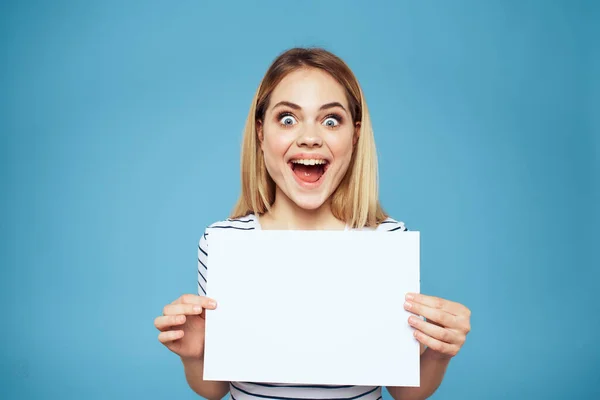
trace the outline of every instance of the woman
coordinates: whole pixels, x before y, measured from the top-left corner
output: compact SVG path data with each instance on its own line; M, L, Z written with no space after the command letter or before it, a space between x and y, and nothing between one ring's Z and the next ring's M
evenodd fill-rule
M245 127L241 167L242 192L231 216L208 227L200 240L198 248L198 295L185 294L165 307L162 315L155 320L160 342L181 357L189 386L200 395L209 399L221 399L228 391L235 400L247 398L381 399L381 387L305 385L282 385L241 382L221 382L203 381L204 309L216 309L216 300L206 297L206 288L210 230L227 228L244 230L267 229L368 229L395 232L406 230L404 224L389 217L379 204L377 189L377 163L375 143L367 106L359 84L352 72L342 60L324 49L294 48L280 55L268 69L255 95ZM421 343L421 387L387 387L394 399L425 399L435 392L442 380L449 362L460 350L470 329L470 311L463 305L447 300L421 294L406 293L405 309L414 314L407 321L414 329L415 338Z

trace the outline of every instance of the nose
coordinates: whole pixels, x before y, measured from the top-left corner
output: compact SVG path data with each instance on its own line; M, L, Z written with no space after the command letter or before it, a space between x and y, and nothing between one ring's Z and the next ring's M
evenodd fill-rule
M317 147L321 147L323 143L322 144L322 139L318 132L315 132L315 130L308 129L304 129L300 134L297 139L296 143L298 147L306 147L310 148Z

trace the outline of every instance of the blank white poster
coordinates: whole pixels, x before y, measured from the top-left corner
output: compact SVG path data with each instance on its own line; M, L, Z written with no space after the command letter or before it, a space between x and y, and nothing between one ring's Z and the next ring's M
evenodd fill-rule
M239 382L379 386L419 386L420 366L419 346L408 323L409 314L403 307L406 293L420 291L420 232L336 231L237 231L233 229L211 230L208 252L207 295L218 302L217 310L207 310L204 370L204 379Z

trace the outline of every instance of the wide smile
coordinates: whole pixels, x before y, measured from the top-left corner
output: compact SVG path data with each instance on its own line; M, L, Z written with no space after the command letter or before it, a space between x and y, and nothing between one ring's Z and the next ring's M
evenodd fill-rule
M323 181L330 164L328 160L317 158L303 158L301 159L294 159L288 162L288 164L297 183L301 186L307 188L317 188Z

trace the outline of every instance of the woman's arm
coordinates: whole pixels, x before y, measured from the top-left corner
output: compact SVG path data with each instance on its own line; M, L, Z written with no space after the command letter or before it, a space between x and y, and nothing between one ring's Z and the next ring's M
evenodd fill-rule
M207 381L203 380L203 369L204 365L202 359L197 359L181 358L184 367L186 379L191 389L199 395L209 400L220 400L229 392L229 382L221 381Z
M186 380L192 390L201 396L209 400L220 400L229 392L229 382L219 381L204 381L203 376L204 360L203 355L204 349L198 356L192 357L181 357L184 368ZM201 298L206 295L206 282L208 259L208 230L207 228L199 241L197 254L198 258L198 294ZM203 322L195 331L196 333L201 332L201 337L194 336L193 343L204 343L204 336L205 326ZM205 313L201 315L204 317Z
M387 387L390 394L395 400L423 400L428 398L437 390L441 383L445 374L450 358L440 356L440 354L430 349L426 349L421 356L420 363L420 387Z
M457 355L462 347L471 328L470 320L471 312L468 308L461 304L444 299L416 293L409 293L406 297L404 308L415 315L409 317L409 323L414 329L414 336L422 346L427 346L426 350L421 353L420 364L420 387L390 387L388 390L395 400L408 400L426 399L435 392L441 383L451 358ZM418 316L426 317L426 321L417 317Z

